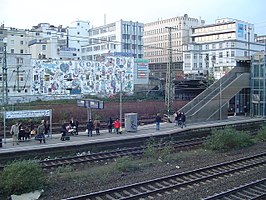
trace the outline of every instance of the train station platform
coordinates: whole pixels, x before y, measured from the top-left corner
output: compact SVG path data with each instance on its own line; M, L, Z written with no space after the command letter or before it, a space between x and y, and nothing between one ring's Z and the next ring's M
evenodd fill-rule
M266 120L262 118L253 118L241 116L232 116L227 119L223 120L208 122L195 123L187 124L187 126L183 128L175 126L175 123L169 123L165 122L161 123L159 132L156 129L155 123L153 124L138 126L136 132L123 132L122 134L110 133L106 130L100 130L100 135L96 135L95 131L93 131L93 136L89 138L85 130L80 130L78 135L70 136L70 140L64 141L60 140L61 134L58 133L54 134L52 133L50 137L46 137L46 143L41 143L33 138L29 140L20 141L18 145L13 145L12 138L6 138L6 141L2 140L2 147L0 147L0 155L7 153L24 151L28 151L36 149L43 149L48 148L69 146L90 144L92 143L113 141L117 140L121 140L144 137L168 134L190 130L192 130L201 127L201 128L213 126L243 122L248 122Z

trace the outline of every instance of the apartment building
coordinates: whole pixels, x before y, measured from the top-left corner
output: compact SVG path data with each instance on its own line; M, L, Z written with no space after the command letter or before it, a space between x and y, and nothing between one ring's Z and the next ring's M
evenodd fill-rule
M68 41L67 40L67 29L62 27L62 26L57 27L48 23L41 23L36 26L33 26L29 33L29 37L30 39L28 44L29 52L32 56L33 59L62 59L65 57L61 55L61 49L67 46ZM73 53L68 56L70 56L69 58L73 59L77 56L75 50Z
M13 28L8 28L2 27L1 30L1 32L5 31L5 35L1 34L0 35L4 36L1 38L5 39L5 41L7 45L7 53L14 54L27 54L29 51L27 46L28 42L28 30Z
M123 53L123 55L131 55L135 58L143 58L143 28L144 24L143 23L128 21L121 20L101 26L97 27L94 27L89 30L89 40L88 44L82 46L81 51L81 59L87 61L99 60L103 60L106 55L116 52Z
M255 41L259 43L264 43L265 45L266 46L266 35L260 35L262 36L257 36L255 37ZM265 46L265 50L266 48Z
M184 53L183 51L184 60L183 69L185 74L194 76L201 75L209 75L217 79L221 77L229 71L236 66L238 60L250 60L250 56L259 51L263 50L263 44L256 43L254 37L254 25L249 23L234 19L229 18L225 18L216 20L215 24L208 25L191 28L190 33L190 43L184 47Z
M150 76L164 79L166 75L167 67L170 61L170 48L172 51L171 55L172 59L172 67L174 75L175 76L182 74L182 70L183 56L182 52L183 50L183 46L188 44L189 40L189 28L202 25L205 23L202 19L192 18L185 14L184 16L180 16L148 23L144 25L144 34L143 38L144 44L144 58L149 60Z
M81 20L77 20L73 22L72 22L70 26L68 27L67 28L67 37L68 41L67 45L63 48L60 49L61 56L63 53L67 54L67 52L70 52L74 50L76 54L76 58L81 59L81 50L82 46L88 44L88 32L90 28L90 22ZM62 51L65 50L65 52Z

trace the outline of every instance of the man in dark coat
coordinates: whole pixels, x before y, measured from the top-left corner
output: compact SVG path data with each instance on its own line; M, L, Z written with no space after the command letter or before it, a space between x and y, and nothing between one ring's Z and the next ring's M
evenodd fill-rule
M156 130L160 130L160 126L161 118L160 114L158 113L155 119L156 126Z
M110 117L107 124L108 126L108 132L111 133L112 133L113 125L113 119Z
M91 118L90 120L89 118L88 124L87 122L87 126L88 136L92 136L92 133L94 125Z
M181 127L182 129L184 125L186 128L185 120L186 122L186 116L184 112L182 112L181 115L180 120L181 118Z

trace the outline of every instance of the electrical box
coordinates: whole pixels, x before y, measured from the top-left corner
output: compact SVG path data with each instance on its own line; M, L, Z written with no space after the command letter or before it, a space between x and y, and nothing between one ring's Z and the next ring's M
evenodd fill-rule
M125 113L125 131L130 132L137 132L138 121L137 117L137 113Z

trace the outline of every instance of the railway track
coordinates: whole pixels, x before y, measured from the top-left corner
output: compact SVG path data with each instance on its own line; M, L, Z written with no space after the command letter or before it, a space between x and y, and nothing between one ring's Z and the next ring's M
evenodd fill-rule
M69 157L58 158L52 159L46 159L38 162L42 165L43 169L49 169L58 167L62 166L79 164L88 163L93 163L102 162L107 160L111 160L117 158L125 156L133 156L142 155L147 147L143 146L137 146L139 147L126 148L122 149L118 149L111 151L92 153L88 154ZM186 148L192 148L196 146L201 145L206 138L204 137L200 137L202 138L195 138L188 140L183 140L179 141L169 144L170 143L165 143L157 145L152 146L159 149L163 148L167 145L170 145L177 150L179 149L180 150ZM0 165L0 170L3 170L4 166L5 165Z
M123 149L119 149L112 151L95 153L77 156L62 158L53 159L40 161L40 164L46 169L53 168L61 166L85 163L99 162L114 159L120 157L127 156L131 156L142 155L147 147L141 146L139 147L127 148ZM170 146L176 149L190 148L194 147L198 145L201 145L206 138L202 137L203 138L196 138L188 140L183 140L174 143ZM164 144L156 145L152 147L158 148L162 148L166 145L169 145L165 143Z
M249 200L254 199L252 200L258 199L256 200L262 199L260 200L266 199L266 178L263 179L259 180L236 188L217 194L203 199L204 200L218 200L225 199L229 200L234 199L242 199Z
M122 200L129 199L143 199L148 197L151 198L155 197L158 194L164 194L166 191L171 192L177 192L178 189L208 181L214 181L218 178L222 178L236 173L240 173L253 168L261 167L265 167L266 163L266 152L263 153L239 159L210 166L168 176L158 178L129 185L125 185L120 187L112 188L105 190L81 195L68 198L64 200L81 200L88 199L92 200L97 199L105 200L118 199Z

